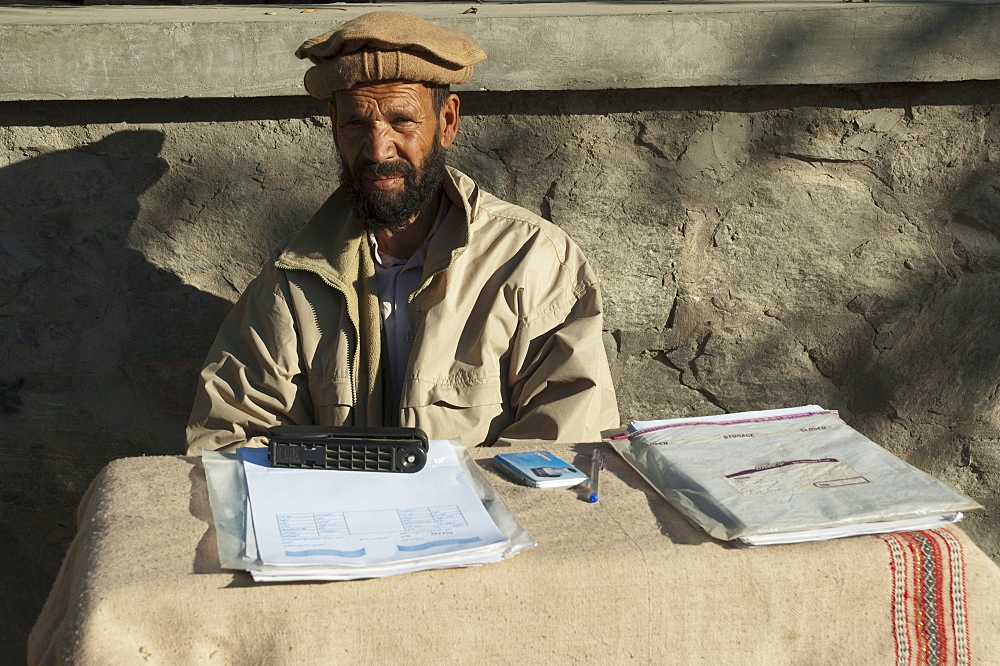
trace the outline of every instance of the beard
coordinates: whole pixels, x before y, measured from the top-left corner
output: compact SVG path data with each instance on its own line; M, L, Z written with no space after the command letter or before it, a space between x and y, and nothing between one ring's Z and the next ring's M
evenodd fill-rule
M398 159L381 162L360 159L351 167L341 160L341 181L347 199L361 218L368 229L374 233L387 230L398 231L403 229L434 200L441 188L445 174L445 163L446 149L436 142L419 169L406 160ZM361 184L365 176L385 177L392 175L403 176L403 186L397 190L365 192Z

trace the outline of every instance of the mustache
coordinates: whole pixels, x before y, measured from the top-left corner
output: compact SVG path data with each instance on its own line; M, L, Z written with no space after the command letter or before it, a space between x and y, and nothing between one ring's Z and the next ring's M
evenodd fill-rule
M380 162L376 162L362 158L355 162L353 171L358 176L384 177L395 176L402 176L405 180L413 182L417 175L417 169L407 161L400 159L389 160Z

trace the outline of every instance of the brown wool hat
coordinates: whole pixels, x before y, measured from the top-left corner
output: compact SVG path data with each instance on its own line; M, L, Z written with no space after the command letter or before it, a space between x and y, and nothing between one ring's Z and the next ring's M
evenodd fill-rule
M347 89L358 84L399 79L440 84L463 84L471 78L474 64L488 57L479 45L467 34L441 26L405 13L381 11L366 14L345 23L333 30L304 42L294 53L299 58L308 58L314 65L305 73L304 84L309 94L320 99L330 97L335 91Z

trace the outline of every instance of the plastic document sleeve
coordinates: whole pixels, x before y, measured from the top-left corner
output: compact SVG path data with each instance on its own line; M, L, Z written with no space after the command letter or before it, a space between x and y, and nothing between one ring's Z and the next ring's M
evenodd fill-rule
M247 510L247 481L243 464L238 455L205 450L202 457L206 474L210 503L217 534L217 543L221 567L249 571L258 580L343 580L361 577L376 577L420 569L420 565L360 570L347 566L329 566L321 568L295 568L262 562L258 556L257 545L254 541L254 529ZM464 446L455 442L439 442L452 448L461 468L489 516L507 542L495 559L503 559L536 544L530 534L521 526L489 483ZM421 568L441 568L432 562ZM319 471L318 474L329 475L330 471ZM338 472L353 475L357 472Z
M926 528L959 519L962 511L980 508L978 504L886 451L844 423L835 412L812 407L634 424L631 434L611 440L612 446L662 495L691 522L716 538L750 545L831 538L856 534Z

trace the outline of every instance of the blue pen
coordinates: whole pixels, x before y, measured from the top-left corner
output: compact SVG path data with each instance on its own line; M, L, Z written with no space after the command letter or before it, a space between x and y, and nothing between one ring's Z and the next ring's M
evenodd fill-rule
M600 470L604 468L604 451L599 448L595 448L592 455L592 466L591 473L589 502L594 503L598 502L598 497L599 475Z

